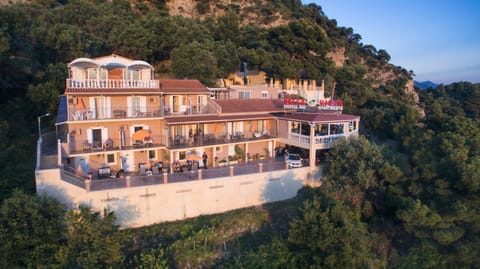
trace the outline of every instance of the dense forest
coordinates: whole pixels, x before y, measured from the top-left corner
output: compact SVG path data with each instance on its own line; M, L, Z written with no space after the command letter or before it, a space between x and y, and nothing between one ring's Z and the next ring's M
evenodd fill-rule
M256 1L258 8L248 7L250 13L255 12L268 24L277 19L279 9L284 23L263 27L246 19L239 1L223 6L225 12L218 16L191 17L169 16L165 1L138 2L118 0L104 2L80 0L55 2L42 0L31 3L0 6L0 138L0 250L2 268L196 268L204 267L241 268L479 268L477 259L480 255L480 125L480 84L459 82L419 92L419 102L405 92L405 85L414 73L389 64L390 57L386 51L361 43L361 36L349 28L339 27L315 5L302 6L299 1ZM54 122L59 96L65 88L66 63L78 57L95 57L112 53L147 61L155 65L157 76L198 79L210 87L246 62L249 69L263 70L272 77L325 80L329 89L335 84L335 96L343 100L346 112L362 115L362 135L358 140L342 141L328 153L322 164L326 180L320 188L303 188L293 200L178 222L160 224L135 230L119 230L113 212L93 212L85 208L70 212L53 199L36 196L34 192L34 154L37 135L36 117L50 111L52 116L44 119L47 127ZM340 48L345 49L345 63L337 66L327 54ZM197 1L198 14L208 14L211 1ZM375 79L382 73L395 74L392 79L383 80Z

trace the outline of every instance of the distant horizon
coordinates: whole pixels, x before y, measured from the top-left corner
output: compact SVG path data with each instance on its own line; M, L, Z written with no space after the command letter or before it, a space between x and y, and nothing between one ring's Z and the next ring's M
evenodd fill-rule
M371 44L377 48L386 50L391 57L390 63L414 72L414 80L421 82L430 81L439 84L449 84L455 82L463 82L480 83L480 32L477 27L480 23L480 17L478 13L480 9L480 1L466 0L457 1L441 0L435 2L406 0L400 1L367 0L363 1L349 0L302 0L303 4L314 3L321 7L326 16L330 19L335 19L339 27L351 27L355 33L362 35L362 44Z

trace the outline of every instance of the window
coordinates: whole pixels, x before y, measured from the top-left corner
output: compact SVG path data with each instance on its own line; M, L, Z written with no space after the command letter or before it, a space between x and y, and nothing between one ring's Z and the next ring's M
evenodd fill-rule
M101 119L105 118L106 110L106 106L105 97L95 97L94 100L94 104L95 104L94 108L96 112L96 117L97 119Z
M320 128L319 135L324 136L324 135L328 135L328 124L321 124Z
M87 131L87 141L97 148L101 148L103 144L103 143L108 137L108 129L106 128L99 127L97 128L88 128Z
M88 70L88 79L97 79L97 69L93 68L89 69Z
M131 96L127 98L128 108L127 116L131 117L136 117L141 115L146 112L146 96Z
M129 69L127 72L126 76L125 76L127 80L139 80L139 70L133 70Z
M268 98L268 92L266 91L262 91L261 94L261 98Z
M238 99L250 99L250 92L248 91L239 91L238 94Z
M196 106L197 111L195 112L201 112L203 107L204 107L205 103L205 99L204 96L197 96L197 108Z
M181 96L174 96L176 95L172 96L172 102L173 108L173 112L176 113L180 112L180 106L182 102Z
M257 122L256 131L261 132L263 133L266 129L266 120L260 120L258 121Z
M91 68L89 69L88 70L88 79L94 79L92 80L99 79L103 80L107 79L107 71L103 69Z
M299 123L295 122L292 122L291 127L291 133L298 133L296 134L300 133L300 130Z
M356 130L357 126L356 128L356 123L358 122L355 121L353 121L349 123L349 131L351 131Z
M141 102L140 97L136 96L133 96L131 99L131 103L132 111L137 112L135 111L140 111L141 109Z
M343 134L344 132L343 127L344 129L344 125L340 123L333 123L335 124L330 124L330 134Z
M149 160L155 160L157 159L156 154L156 150L149 150L148 152L148 156Z
M112 164L116 163L115 156L115 154L106 154L106 163L108 164Z

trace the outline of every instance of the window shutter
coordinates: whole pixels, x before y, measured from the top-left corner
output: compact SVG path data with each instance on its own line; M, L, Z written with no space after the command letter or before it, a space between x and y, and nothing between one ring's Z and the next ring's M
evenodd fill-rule
M92 133L92 129L90 128L89 128L85 131L87 131L87 142L89 143L93 143Z
M127 99L127 117L131 117L133 116L132 101L132 97L128 96Z
M143 96L141 97L140 98L140 111L145 113L146 111L147 113L147 109L146 98L147 97Z
M110 97L106 97L105 104L105 111L106 109L105 113L106 113L105 117L107 118L111 118L111 99Z
M95 97L90 97L89 100L89 107L92 114L92 118L96 118L96 112Z

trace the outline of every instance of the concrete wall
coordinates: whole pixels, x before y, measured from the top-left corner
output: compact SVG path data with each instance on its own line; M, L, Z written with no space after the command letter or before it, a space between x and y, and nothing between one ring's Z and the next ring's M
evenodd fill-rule
M126 188L103 191L87 192L81 188L60 180L60 171L56 169L36 171L37 194L46 195L57 199L71 208L75 208L81 205L87 205L95 211L101 211L105 208L114 211L118 219L118 223L123 227L138 227L166 221L172 221L204 215L224 212L240 208L258 205L268 202L273 202L292 198L303 185L308 183L305 179L309 178L309 168L299 168L287 170L204 180Z

